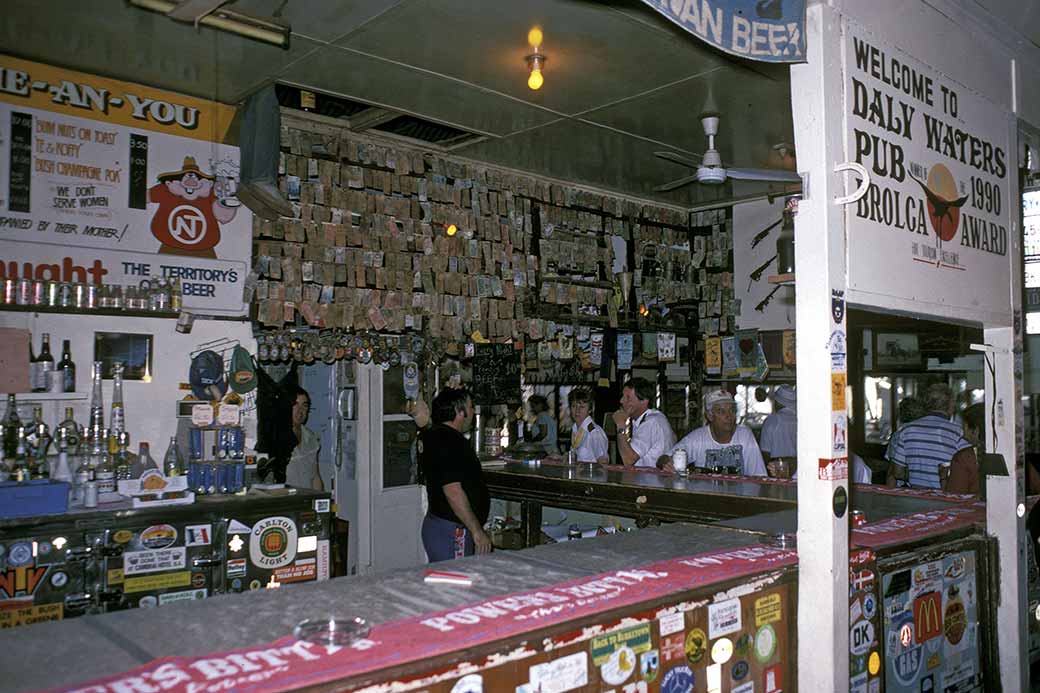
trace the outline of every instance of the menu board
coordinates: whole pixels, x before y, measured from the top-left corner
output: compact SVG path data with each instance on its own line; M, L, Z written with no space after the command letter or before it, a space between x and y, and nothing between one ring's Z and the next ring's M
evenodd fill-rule
M0 242L4 246L5 278L28 278L92 284L137 285L162 278L180 280L184 307L211 313L244 313L242 290L250 265L252 216L236 197L240 150L226 143L234 107L139 85L0 55L0 168Z
M486 344L476 344L473 362L473 404L482 405L519 403L521 396L521 353L510 344L490 343Z

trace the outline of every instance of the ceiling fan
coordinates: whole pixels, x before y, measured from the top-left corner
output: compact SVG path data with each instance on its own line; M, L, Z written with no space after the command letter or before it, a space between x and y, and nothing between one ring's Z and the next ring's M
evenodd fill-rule
M694 182L712 185L720 185L728 179L749 180L766 182L801 183L801 178L796 172L778 169L750 168L723 168L720 154L715 147L715 137L718 131L720 117L712 115L700 118L709 144L700 162L675 152L665 151L654 152L658 157L693 168L697 171L692 175L686 176L655 187L654 190L659 192L670 191Z

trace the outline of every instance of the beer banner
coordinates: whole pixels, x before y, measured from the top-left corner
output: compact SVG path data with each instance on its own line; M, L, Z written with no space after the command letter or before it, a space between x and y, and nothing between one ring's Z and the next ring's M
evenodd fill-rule
M243 313L242 291L251 253L251 214L235 196L239 174L239 148L223 144L235 109L230 106L0 55L0 231L0 278L31 278L83 283L133 285L160 277L181 279L184 308L205 312Z
M844 45L845 64L846 157L866 167L871 179L866 195L846 207L850 288L857 293L849 302L886 307L888 297L915 302L927 313L928 304L1010 316L1010 218L1018 204L1011 196L1010 181L1016 166L1015 152L1009 147L1010 116L983 97L850 21Z
M723 51L749 60L780 63L805 62L805 0L643 0L643 2L691 34Z
M174 692L229 690L259 692L303 688L344 679L411 662L420 661L512 637L536 628L542 629L605 612L654 601L697 588L796 565L797 552L762 546L752 546L657 562L645 566L586 577L538 589L498 597L465 606L372 627L368 637L345 648L313 645L288 636L267 644L194 658L163 658L126 673L83 684L55 690L102 693L153 689Z
M934 536L946 534L954 530L969 527L978 524L984 526L986 518L984 505L977 503L967 503L960 506L953 506L945 509L915 513L865 525L852 529L850 545L861 548L877 549L913 541L918 541Z

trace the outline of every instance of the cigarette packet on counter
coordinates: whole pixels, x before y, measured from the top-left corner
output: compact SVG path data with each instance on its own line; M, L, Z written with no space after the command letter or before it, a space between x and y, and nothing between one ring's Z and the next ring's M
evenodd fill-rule
M434 570L426 570L424 573L424 581L431 584L438 583L450 584L466 586L471 586L473 582L471 577L465 574Z

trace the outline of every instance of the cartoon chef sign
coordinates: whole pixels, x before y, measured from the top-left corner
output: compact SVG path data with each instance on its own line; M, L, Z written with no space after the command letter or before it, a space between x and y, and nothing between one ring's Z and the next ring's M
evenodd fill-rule
M185 156L180 170L162 173L157 176L159 183L149 189L149 202L160 205L152 217L151 232L161 244L158 253L171 254L202 258L217 258L215 248L221 240L220 225L230 223L236 215L237 206L228 205L217 198L214 184L215 176L202 172L193 156Z

